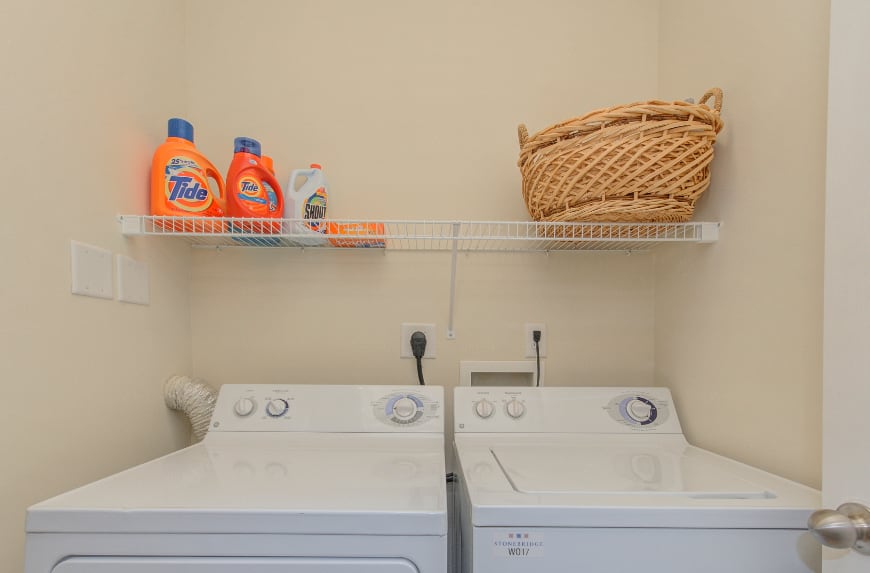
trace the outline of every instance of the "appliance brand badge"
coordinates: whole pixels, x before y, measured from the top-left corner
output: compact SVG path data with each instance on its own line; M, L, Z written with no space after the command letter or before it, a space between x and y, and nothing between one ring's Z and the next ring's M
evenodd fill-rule
M515 531L511 532L505 532L493 533L493 540L492 545L493 551L493 555L497 557L519 559L544 556L544 535L542 534Z

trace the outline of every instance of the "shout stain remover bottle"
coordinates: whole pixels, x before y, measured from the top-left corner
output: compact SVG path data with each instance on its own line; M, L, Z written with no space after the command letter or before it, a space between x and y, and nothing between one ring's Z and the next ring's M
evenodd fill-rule
M223 217L226 209L225 204L226 199L223 179L215 166L198 151L194 145L193 126L184 119L172 118L168 122L168 138L156 150L152 161L150 210L152 215L182 217ZM179 221L158 219L154 225L160 228L188 232L222 232L222 226L211 222L191 220Z
M281 234L281 221L284 205L283 195L278 180L261 160L261 147L258 141L250 138L239 137L234 140L234 156L227 175L227 216L235 218L275 219L275 222L251 221L243 221L235 220L230 222L231 231L264 234Z

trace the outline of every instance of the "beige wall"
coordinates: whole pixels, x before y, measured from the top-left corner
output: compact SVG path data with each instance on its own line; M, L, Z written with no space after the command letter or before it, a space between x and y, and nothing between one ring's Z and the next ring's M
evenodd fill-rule
M162 405L161 383L171 372L194 373L211 381L414 383L414 362L397 358L400 321L437 322L438 358L425 363L429 382L454 386L460 359L522 359L523 322L547 322L549 336L548 385L662 384L673 387L688 435L696 443L813 485L819 482L822 227L827 3L816 0L714 3L705 0L496 2L310 1L245 3L200 0L147 2L0 0L3 157L10 206L21 169L38 172L52 201L34 221L14 210L0 229L6 278L0 303L0 374L6 407L0 426L0 451L8 462L0 473L0 571L21 571L24 508L32 502L184 445L187 425ZM454 341L445 340L451 261L446 253L193 251L168 241L126 241L119 236L115 213L146 211L147 165L171 115L186 115L197 127L197 145L225 170L235 135L254 136L276 160L280 180L310 161L323 162L329 181L332 216L514 220L527 218L520 196L515 124L525 121L532 130L597 107L641 98L696 96L712 84L724 87L726 129L718 146L714 186L699 207L698 217L725 221L720 244L657 250L655 254L459 255ZM150 263L152 305L143 307L69 295L69 239L85 241Z
M312 161L323 163L330 185L331 216L426 219L527 220L521 196L516 125L525 121L533 131L597 107L656 94L658 67L658 2L549 0L535 3L494 1L259 2L260 10L239 10L237 2L194 0L188 4L199 25L189 28L190 110L203 142L219 166L230 163L233 136L256 136L275 159L280 180ZM415 362L398 358L400 322L434 322L439 329L438 358L424 362L428 381L452 388L458 381L459 360L522 360L525 322L545 322L548 328L547 385L653 383L653 256L616 254L460 255L457 270L455 340L447 340L450 261L446 253L195 252L191 303L194 372L215 384L249 379L264 382L416 383ZM226 39L255 28L238 42ZM610 41L616 25L623 38Z
M657 83L658 1L639 0L541 0L532 7L523 0L441 1L369 0L308 0L247 2L244 11L232 0L190 0L188 33L190 117L200 131L199 140L217 166L229 166L234 136L258 137L266 153L274 156L282 184L292 169L322 162L330 184L330 214L335 217L486 219L527 219L519 188L517 124L524 121L533 130L601 106L655 92ZM622 32L620 43L610 41L615 26Z
M25 507L42 499L182 446L188 434L184 422L162 404L161 384L170 373L191 371L188 299L189 251L166 242L125 242L114 217L122 212L145 212L148 169L153 149L165 135L166 117L185 111L185 93L169 88L183 76L175 61L181 51L184 21L174 2L54 1L0 1L0 6L0 75L2 79L0 165L4 178L4 219L0 229L0 259L3 263L0 309L0 377L4 405L0 427L0 572L22 571ZM70 239L93 244L150 264L152 305L142 306L70 295Z
M662 0L659 85L663 94L694 93L713 85L723 86L725 129L717 145L712 188L699 204L698 218L724 221L721 240L707 249L671 249L658 251L656 262L656 381L673 389L687 435L695 443L811 485L820 484L822 286L828 32L829 3L817 0L743 1L724 3L704 0Z

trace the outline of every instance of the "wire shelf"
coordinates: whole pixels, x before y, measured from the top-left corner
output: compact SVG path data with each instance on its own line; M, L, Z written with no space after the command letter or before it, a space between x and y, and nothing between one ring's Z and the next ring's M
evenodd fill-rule
M542 252L559 251L646 251L661 243L711 243L718 240L719 222L661 223L577 223L441 221L339 220L307 221L295 219L256 219L120 215L119 219L124 236L159 236L176 237L198 247L337 248L348 247L416 251ZM308 226L319 226L323 232L312 231Z

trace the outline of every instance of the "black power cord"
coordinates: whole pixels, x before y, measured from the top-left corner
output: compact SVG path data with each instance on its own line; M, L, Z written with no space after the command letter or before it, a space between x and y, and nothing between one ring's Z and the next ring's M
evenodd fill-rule
M533 330L533 341L535 346L537 375L536 386L540 386L541 369L540 358L540 342L542 334L540 330Z
M426 344L426 337L424 333L420 331L415 331L411 336L410 343L413 355L416 360L419 385L425 385L422 369L422 359L425 354Z

